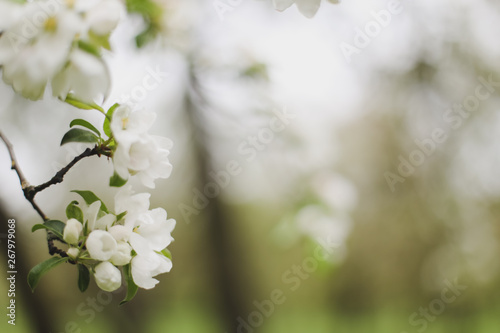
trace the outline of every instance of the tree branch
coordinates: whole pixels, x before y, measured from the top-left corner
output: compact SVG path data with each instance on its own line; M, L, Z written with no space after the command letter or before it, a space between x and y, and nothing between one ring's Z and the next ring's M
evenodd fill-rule
M35 202L34 198L36 194L51 186L62 182L67 172L77 163L84 158L96 155L100 156L102 154L110 157L110 150L105 146L96 146L92 149L88 148L82 153L74 158L70 163L55 174L49 181L37 186L31 186L27 180L18 164L14 151L13 146L3 133L0 130L0 137L7 147L11 160L11 168L16 171L25 197L40 216L44 222L50 220ZM57 254L63 257L68 257L67 253L54 245L54 240L58 239L49 231L47 233L47 242L50 254L53 255Z
M11 160L11 169L16 172L20 181L21 187L26 198L31 204L32 206L44 221L48 221L48 217L45 214L35 202L33 197L29 198L28 192L31 187L29 183L26 179L21 169L18 164L13 148L13 146L4 134L0 130L0 137L5 144L8 150Z
M29 187L28 192L29 197L32 198L39 192L40 192L51 186L62 182L67 172L77 163L85 157L89 157L95 155L99 155L103 153L103 149L96 145L93 149L87 148L84 152L77 156L65 167L56 173L54 177L45 183L34 187Z
M29 184L26 179L23 173L18 165L16 157L13 148L13 146L9 140L5 137L1 131L0 132L0 137L4 142L8 150L9 154L11 158L11 169L15 170L18 175L22 188L23 189L24 189L29 186Z

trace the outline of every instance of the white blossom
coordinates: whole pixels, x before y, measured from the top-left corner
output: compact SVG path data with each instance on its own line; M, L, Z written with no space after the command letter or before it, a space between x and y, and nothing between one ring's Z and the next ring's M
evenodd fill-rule
M149 195L145 195L141 193L135 194L130 186L126 186L119 191L115 197L115 211L122 212L127 208L127 213L125 217L124 226L113 226L109 231L122 241L127 239L132 248L137 254L131 261L131 267L133 280L139 287L147 289L153 288L158 282L154 276L171 271L172 263L170 259L160 253L174 240L171 235L176 223L174 219L167 219L167 213L164 209L160 208L149 210Z
M135 283L140 287L146 289L153 288L159 281L153 278L159 274L171 271L172 265L171 260L163 255L158 253L167 247L173 239L171 233L175 226L175 220L172 219L166 220L166 212L162 209L156 209L140 215L140 218L134 223L139 225L134 228L134 232L130 235L130 244L137 254L132 260L132 276Z
M54 78L52 82L52 91L54 96L65 100L70 91L80 100L87 103L91 103L99 99L104 99L108 95L111 85L109 72L107 67L102 58L79 49L75 49L71 53L66 66Z
M125 185L119 190L115 196L115 210L116 214L120 214L124 212L127 212L126 218L129 218L134 215L149 210L150 203L149 201L150 197L150 193L141 193L135 194L130 185Z
M67 251L68 256L73 259L76 259L80 253L80 250L78 248L74 247L70 247Z
M62 69L65 64L74 39L81 28L82 24L81 18L74 12L65 6L56 6L54 13L50 16L43 12L37 3L27 3L24 8L22 16L7 29L0 37L0 64L3 68L2 79L18 93L29 99L36 100L42 97L46 86L58 71Z
M110 34L114 30L118 24L125 10L123 2L118 0L100 0L86 11L85 19L85 23L88 25L88 29L98 35L103 36Z
M132 227L134 231L130 236L130 243L138 254L141 249L157 251L161 251L167 247L173 240L171 233L175 227L176 223L174 219L167 219L167 214L165 210L161 208L157 208L138 215L136 220L126 220L126 226Z
M104 261L108 260L112 257L115 252L117 248L117 242L109 232L101 230L93 230L89 235L86 242L86 246L91 258L98 260Z
M88 230L92 231L93 230L106 230L111 227L116 220L115 215L111 214L106 214L102 217L98 217L102 205L101 201L96 201L90 205L85 212L85 217L87 224Z
M82 224L77 220L75 219L69 219L67 222L63 232L63 239L69 244L78 244L78 241L83 228Z
M98 53L101 47L109 48L107 38L117 25L125 10L121 0L102 0L96 1L84 0L33 1L23 4L14 4L1 0L0 5L0 62L3 81L13 87L14 91L29 99L36 100L42 98L48 84L52 85L53 95L64 100L70 91L76 98L84 102L90 103L101 97L106 97L110 87L110 80L107 67ZM86 43L87 47L82 47L82 42Z
M132 259L131 263L131 267L132 277L135 284L140 287L146 289L150 289L154 287L159 281L153 278L160 274L165 273L170 271L172 267L172 263L170 259L160 254L151 251L145 254L139 254Z
M121 274L119 269L109 262L105 261L96 266L94 276L97 284L102 290L106 291L111 292L117 289L121 286Z
M311 18L315 15L319 8L322 0L273 0L273 5L277 10L282 11L288 8L295 3L300 12L306 17ZM329 2L334 3L339 3L339 0L329 0Z
M5 30L9 28L15 22L17 21L22 14L23 8L21 4L9 1L0 0L0 32Z
M132 257L131 253L132 249L130 245L128 243L121 241L122 242L117 242L117 247L114 253L110 259L111 263L117 266L121 266L130 263Z
M115 110L111 124L111 128L117 144L113 159L115 170L120 177L124 179L128 179L129 175L137 175L143 184L151 189L155 187L154 180L158 178L168 178L172 170L172 166L168 159L169 151L172 147L172 141L166 138L149 135L148 131L154 123L156 117L155 113L143 111L138 111L132 112L129 106L124 105L119 107Z

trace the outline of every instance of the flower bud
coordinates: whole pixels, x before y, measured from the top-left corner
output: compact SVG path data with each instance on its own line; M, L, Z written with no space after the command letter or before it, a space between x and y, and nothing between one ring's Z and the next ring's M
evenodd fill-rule
M102 290L106 291L111 292L117 289L121 286L121 275L120 270L109 262L106 261L99 264L95 267L95 273L94 275L96 283Z
M80 250L78 248L74 247L70 247L67 251L68 256L73 259L76 259L78 256L80 252Z
M130 245L128 243L124 242L118 242L117 244L117 248L110 260L111 263L117 266L121 266L130 263L130 262L132 258L131 253L132 249Z
M75 219L71 219L69 220L68 220L64 229L63 235L63 239L69 244L78 244L79 237L81 232L83 228L82 224L77 220Z
M117 247L117 243L113 237L109 232L100 230L95 230L90 233L86 243L87 250L89 251L91 258L98 260L105 261L110 259L113 255Z

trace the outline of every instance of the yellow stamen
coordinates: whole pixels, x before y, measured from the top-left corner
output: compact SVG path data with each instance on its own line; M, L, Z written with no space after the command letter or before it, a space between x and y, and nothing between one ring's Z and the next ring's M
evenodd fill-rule
M51 17L47 19L44 24L44 30L51 32L52 32L56 31L57 27L57 20L55 17Z
M123 118L122 121L122 129L126 129L129 121L129 118Z

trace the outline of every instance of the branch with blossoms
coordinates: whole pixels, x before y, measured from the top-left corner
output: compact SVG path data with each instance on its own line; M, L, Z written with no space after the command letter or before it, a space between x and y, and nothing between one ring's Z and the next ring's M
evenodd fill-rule
M95 144L94 148L88 148L74 159L47 182L37 186L30 185L17 162L13 147L9 140L0 131L0 137L7 146L12 162L12 167L17 173L25 196L45 222L35 225L31 231L46 229L50 255L57 255L34 267L28 276L28 282L32 290L36 287L42 275L58 265L65 262L77 265L79 273L78 287L82 291L86 290L90 281L90 271L94 274L97 285L103 290L114 291L122 285L122 274L118 267L122 267L123 273L128 286L127 301L132 298L139 287L151 290L158 282L153 276L170 271L172 267L171 256L167 248L173 239L171 233L175 226L175 220L167 218L167 212L161 208L149 209L149 193L134 194L131 186L125 186L116 195L114 212L109 210L102 200L91 191L73 190L82 198L81 202L73 201L66 207L67 222L49 219L34 201L35 195L51 186L62 182L66 174L82 159L93 156L105 156L112 159L115 170L109 181L109 187L123 187L131 176L138 177L145 186L154 188L156 179L169 177L172 167L168 160L169 153L172 143L169 139L150 135L148 131L155 121L156 116L153 112L139 111L132 111L130 107L116 104L107 111L102 127L106 137L92 124L82 119L75 119L70 124L71 129L62 137L61 145L77 142ZM67 247L64 251L54 245L55 240Z
M167 218L167 212L161 208L149 209L150 193L136 194L131 186L126 184L131 177L137 177L147 188L154 188L157 178L169 178L172 168L168 158L172 143L169 139L148 134L156 118L156 113L141 110L133 111L130 106L115 104L105 111L99 104L109 93L111 82L108 68L102 57L103 50L112 50L108 39L125 12L141 15L146 22L150 15L159 15L153 0L100 0L91 2L82 0L13 2L8 0L0 0L0 66L3 81L24 97L36 101L44 98L45 92L50 89L54 97L77 108L103 114L102 122L98 127L83 118L70 121L69 129L61 139L61 145L83 143L93 145L77 156L45 183L36 186L30 185L17 161L13 145L1 131L0 139L6 144L11 160L11 166L19 178L24 195L44 222L33 226L32 231L46 230L50 258L35 266L28 275L28 283L33 291L44 274L62 263L74 264L78 271L78 287L82 292L87 289L92 275L97 286L106 291L115 291L125 282L127 286L127 295L122 303L131 300L139 288L151 289L159 282L155 277L172 269L171 255L167 248L173 239L171 234L175 226L175 220ZM66 175L79 161L92 156L105 157L112 160L114 171L109 180L109 189L122 188L115 194L114 209L110 209L93 191L76 189L72 190L81 198L68 203L65 210L67 221L51 219L35 201L35 196L49 187L63 182ZM155 32L152 28L141 34L141 43L152 37ZM154 28L159 30L159 20L155 19Z

